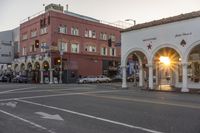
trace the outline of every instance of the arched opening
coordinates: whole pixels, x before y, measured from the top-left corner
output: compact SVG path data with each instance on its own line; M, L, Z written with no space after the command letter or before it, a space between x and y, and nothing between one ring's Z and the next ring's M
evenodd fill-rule
M26 75L25 66L25 64L23 62L20 66L20 75Z
M14 70L15 74L19 73L20 69L18 64L15 64L14 66Z
M49 62L48 61L44 61L42 65L43 71L43 78L44 76L43 80L44 78L44 83L49 83L50 79L49 80L50 76L49 67Z
M39 83L40 81L40 65L37 61L34 65L34 73L33 80L35 83Z
M154 54L153 61L153 84L155 89L164 90L170 90L174 88L172 87L176 87L179 82L182 82L182 76L181 63L181 58L177 51L175 49L167 47L165 47L160 49Z
M132 86L146 86L147 88L148 83L147 85L148 69L146 66L147 62L148 64L147 58L143 52L139 51L133 51L131 52L130 52L128 56L126 58L126 80L131 83L134 85Z
M187 70L188 87L192 89L200 88L200 44L197 45L191 49L191 50L188 56L188 67L187 65L188 72Z

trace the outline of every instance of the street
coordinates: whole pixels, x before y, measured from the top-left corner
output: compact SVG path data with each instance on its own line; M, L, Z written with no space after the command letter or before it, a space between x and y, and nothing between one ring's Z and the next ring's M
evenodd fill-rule
M0 83L0 133L200 133L200 98L199 94L174 93L170 92L163 92L147 91L134 87L130 84L128 89L122 89L120 83L85 84L12 84Z

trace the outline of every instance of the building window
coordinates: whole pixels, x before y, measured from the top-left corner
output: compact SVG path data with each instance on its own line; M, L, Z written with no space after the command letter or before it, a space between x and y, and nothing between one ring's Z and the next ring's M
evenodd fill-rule
M96 46L88 45L85 47L85 51L90 52L96 52Z
M67 43L62 41L60 41L59 44L59 51L67 52Z
M85 33L85 37L94 38L96 38L96 31L94 30L87 30L86 28Z
M33 46L35 45L30 45L29 50L29 52L34 52L35 47Z
M22 40L27 40L28 39L28 35L27 34L23 34L22 36Z
M107 40L107 34L102 32L100 34L100 40Z
M72 27L71 30L71 35L74 35L79 36L79 29L76 27Z
M72 44L71 47L71 52L74 53L79 53L79 44Z
M31 31L31 38L38 36L37 35L37 31L35 30L36 31Z
M60 33L67 34L67 26L65 24L64 26L60 25L58 29L59 34Z
M22 50L22 55L26 55L26 47L23 47Z
M40 30L40 34L42 35L47 33L48 31L47 27L42 28Z
M108 37L111 38L112 42L115 42L116 40L116 38L114 34L112 34Z
M103 56L107 55L107 49L108 48L105 47L101 48L101 55L105 55Z
M47 44L44 42L42 42L41 45L41 52L46 52L47 50Z
M116 49L114 48L110 48L110 56L116 56Z

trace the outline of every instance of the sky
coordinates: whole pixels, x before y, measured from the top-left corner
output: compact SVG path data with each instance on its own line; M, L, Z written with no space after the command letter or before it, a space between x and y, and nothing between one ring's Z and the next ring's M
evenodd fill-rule
M136 20L136 24L147 22L164 18L181 14L200 10L200 0L0 0L0 31L10 30L15 28L19 26L21 21L45 9L44 8L43 4L47 5L51 3L60 4L65 7L68 3L69 11L88 16L101 20L109 22L115 22L119 20L124 21L125 19L129 19ZM130 21L129 23L134 23Z

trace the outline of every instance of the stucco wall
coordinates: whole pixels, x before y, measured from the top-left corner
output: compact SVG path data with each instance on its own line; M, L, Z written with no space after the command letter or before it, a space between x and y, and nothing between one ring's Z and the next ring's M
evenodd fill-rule
M182 62L187 62L187 57L192 48L197 45L200 44L200 28L199 23L200 25L200 18L194 18L192 19L186 20L157 26L135 30L127 32L123 32L121 36L122 40L122 47L121 51L122 65L125 65L125 60L130 52L134 51L135 50L139 50L143 52L147 57L151 64L154 55L160 48L165 47L170 47L174 49L179 53L181 58L182 58ZM182 46L180 44L183 39L185 40L186 44L187 45ZM152 46L151 49L147 49L149 44Z

